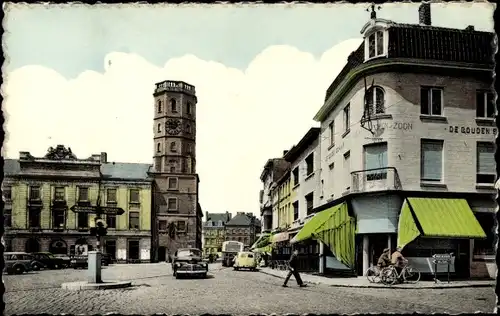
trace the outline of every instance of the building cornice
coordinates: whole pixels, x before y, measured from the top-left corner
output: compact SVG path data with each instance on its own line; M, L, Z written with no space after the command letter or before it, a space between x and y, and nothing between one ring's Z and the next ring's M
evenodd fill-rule
M384 58L374 60L361 64L350 71L342 82L329 97L324 104L316 114L313 119L318 122L324 121L330 112L334 109L336 105L350 90L363 76L386 72L409 72L413 73L418 72L435 72L440 70L453 71L457 71L470 73L480 73L485 75L494 72L490 65L483 65L464 63L439 61L421 60L410 60L403 58Z
M314 143L314 141L318 139L320 132L320 128L318 127L313 127L307 132L299 142L298 144L294 146L285 154L283 158L288 162L292 163L307 149Z
M394 195L399 196L403 198L412 197L442 198L460 198L467 199L477 197L493 197L494 199L495 193L465 192L437 191L422 191L400 190L384 190L382 191L349 193L342 196L336 199L324 204L313 209L313 213L317 213L329 208L337 205L343 202L349 201L350 199L362 196L372 196L375 198L381 195Z

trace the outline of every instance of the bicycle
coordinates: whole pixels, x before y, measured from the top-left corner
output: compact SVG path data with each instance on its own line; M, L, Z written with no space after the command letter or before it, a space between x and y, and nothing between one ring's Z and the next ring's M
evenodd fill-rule
M369 268L368 268L366 272L366 274L367 278L370 283L384 283L384 280L387 276L388 271L386 268L382 268L382 269L377 266L373 266Z
M419 270L412 267L407 263L402 269L399 275L394 265L391 265L383 270L387 269L387 272L384 272L384 277L381 279L384 284L389 285L394 285L398 280L402 279L406 282L412 284L417 283L420 279L421 275Z
M377 266L371 266L371 267L367 269L366 273L365 273L369 282L372 283L381 283L380 270Z

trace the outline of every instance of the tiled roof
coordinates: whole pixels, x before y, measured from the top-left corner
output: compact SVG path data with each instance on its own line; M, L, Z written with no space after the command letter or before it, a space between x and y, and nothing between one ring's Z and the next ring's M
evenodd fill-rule
M206 221L209 221L218 222L219 220L225 223L229 220L229 214L227 213L208 213L208 215L206 219Z
M226 223L226 226L250 226L251 224L251 219L245 214L237 214L237 215L233 217L230 221Z
M148 176L147 172L148 172L151 166L150 164L134 163L106 163L101 165L101 172L105 179L137 180L147 180ZM14 175L20 173L20 165L19 160L15 159L4 159L4 175Z
M364 62L364 47L365 45L363 41L358 48L353 52L349 56L346 64L337 76L329 87L326 92L325 101L326 101L336 88L344 79L350 71L358 66Z
M309 146L316 140L317 140L320 132L320 128L316 127L313 127L306 133L296 146L292 147L293 148L289 151L287 153L284 157L288 162L292 162L300 156L308 146Z
M493 46L494 34L489 32L484 32L467 29L456 29L423 25L396 23L391 23L388 29L389 36L388 59L393 58L403 58L425 60L431 60L453 62L459 62L489 66L493 69L493 60L494 50ZM325 102L338 86L345 78L349 72L364 62L364 41L356 50L349 55L347 63L326 91Z
M113 179L134 180L144 180L148 179L148 174L147 174L150 169L151 164L135 163L112 163L106 163L101 165L101 172L105 178Z
M422 25L402 24L396 23L389 28L389 44L388 53L390 58L404 58L427 59L454 62L459 62L488 65L493 63L493 41L494 35L493 33L470 30L465 30L437 27Z
M4 174L7 175L14 175L20 172L20 165L18 160L14 159L5 159L4 162Z

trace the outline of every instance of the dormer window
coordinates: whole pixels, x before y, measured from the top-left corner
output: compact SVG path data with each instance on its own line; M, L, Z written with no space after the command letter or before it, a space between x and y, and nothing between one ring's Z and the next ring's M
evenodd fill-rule
M382 31L377 31L368 36L368 58L372 58L381 56L385 55L384 48L384 32Z
M365 61L375 58L383 57L387 56L388 44L388 33L384 25L380 25L373 27L369 30L365 30L364 36L365 40L364 41Z

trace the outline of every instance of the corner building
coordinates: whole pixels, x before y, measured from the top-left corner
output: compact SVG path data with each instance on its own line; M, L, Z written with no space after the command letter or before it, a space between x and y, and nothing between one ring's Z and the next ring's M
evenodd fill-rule
M202 228L202 212L198 198L199 178L196 172L196 110L197 98L194 86L180 81L164 81L156 84L154 95L154 118L153 122L154 130L154 168L150 175L154 178L153 193L153 201L155 217L152 231L154 255L155 260L164 261L174 254L178 248L187 247L201 248Z
M324 104L314 118L321 123L320 137L322 197L315 213L339 206L355 222L354 253L336 253L339 258L345 256L344 264L361 274L374 264L384 248L403 247L403 255L423 273L433 273L432 255L442 253L455 253L451 269L454 275L496 277L494 257L495 241L495 177L494 143L496 135L494 95L492 90L493 52L494 33L475 31L473 25L463 29L455 29L431 26L431 4L421 4L419 11L419 24L403 24L379 18L374 14L361 30L364 40L357 50L351 53L345 66L327 90ZM446 272L445 266L437 271Z

